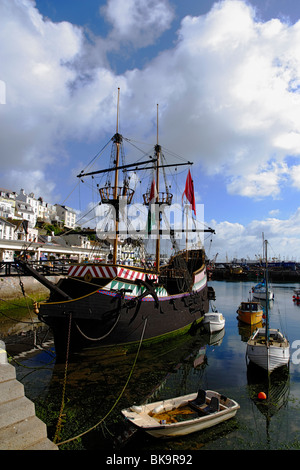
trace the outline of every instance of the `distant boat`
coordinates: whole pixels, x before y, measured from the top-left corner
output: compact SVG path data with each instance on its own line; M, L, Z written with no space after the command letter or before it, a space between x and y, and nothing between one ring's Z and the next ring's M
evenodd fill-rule
M237 311L238 315L238 319L242 322L250 325L254 325L259 323L262 322L263 314L263 309L260 303L259 302L249 300L249 301L245 302L241 302L241 303Z
M274 369L288 364L290 356L289 343L283 334L277 329L269 329L269 313L268 302L266 302L266 318L265 327L257 329L250 338L247 343L247 349L246 354L249 360L271 373ZM268 293L268 281L267 258L267 240L265 241L266 249L266 287Z
M204 314L203 322L203 326L206 331L210 333L214 333L221 330L225 327L225 319L222 313L215 311L213 312L209 312Z
M294 291L293 300L298 302L300 299L300 288L296 288L298 289L294 289Z
M253 299L261 300L264 301L268 300L269 301L274 299L274 293L273 291L269 289L267 294L265 280L262 281L252 288L252 295Z
M134 405L127 409L122 410L123 416L139 429L144 431L153 436L159 438L173 437L185 435L211 427L216 425L235 416L236 412L240 407L237 402L215 391L207 390L200 390L195 393L139 406Z
M263 280L252 288L252 298L258 300L269 301L274 299L274 294L272 290L271 290L269 285L268 287L268 293L267 290L266 285L266 281L264 278ZM262 242L263 255L263 259L266 259L265 263L265 267L263 268L264 274L266 277L267 261L265 254L265 246L264 233L262 233L262 237L263 243Z

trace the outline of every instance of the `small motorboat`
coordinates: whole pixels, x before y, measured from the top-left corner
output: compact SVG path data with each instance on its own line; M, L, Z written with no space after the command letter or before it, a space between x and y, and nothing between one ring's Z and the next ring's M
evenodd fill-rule
M251 301L252 300L245 302L241 302L241 303L237 311L238 315L238 319L244 323L251 325L254 325L259 323L262 322L263 316L263 309L260 303L259 302Z
M274 300L274 294L272 290L268 289L268 291L266 290L266 286L265 281L261 281L263 282L257 284L257 285L252 288L252 295L253 299L259 300L266 301Z
M159 438L175 437L185 435L211 427L216 425L235 416L236 412L240 407L237 402L215 391L200 389L198 392L183 396L164 400L139 406L134 405L127 409L122 410L123 416L130 421L131 424L153 436Z
M225 326L225 319L222 313L215 311L213 312L209 312L204 314L203 325L204 327L207 332L212 333L222 330Z

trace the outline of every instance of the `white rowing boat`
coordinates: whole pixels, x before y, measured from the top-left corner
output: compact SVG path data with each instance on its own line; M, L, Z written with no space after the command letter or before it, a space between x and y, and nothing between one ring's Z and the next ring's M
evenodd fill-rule
M173 437L185 435L211 427L231 418L235 415L240 406L237 402L215 391L207 390L199 390L198 393L194 393L187 395L138 406L133 405L129 408L122 410L122 415L135 426L153 436L159 438Z

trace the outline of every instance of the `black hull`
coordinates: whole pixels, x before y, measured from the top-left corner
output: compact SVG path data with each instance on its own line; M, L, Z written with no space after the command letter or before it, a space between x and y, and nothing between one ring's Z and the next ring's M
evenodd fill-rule
M209 311L209 301L214 295L213 289L208 287L203 250L195 250L175 255L168 264L162 267L159 275L141 268L132 268L118 265L98 264L81 264L70 267L69 277L61 280L57 286L65 294L63 299L58 291L53 290L49 301L40 305L39 316L53 331L57 356L65 355L67 350L72 352L97 345L135 347L142 339L144 344L161 341L171 336L185 333L199 323L205 313Z
M102 346L118 346L135 347L142 339L144 343L151 343L155 341L161 341L178 334L183 334L190 330L195 325L200 322L205 312L209 311L209 300L208 289L205 285L201 291L169 297L165 299L158 299L158 304L153 298L146 300L127 299L120 295L112 295L104 294L98 291L71 302L46 303L41 305L39 315L40 319L50 326L53 332L57 357L65 357L68 348L71 353L87 347ZM70 340L68 344L69 330L70 332Z

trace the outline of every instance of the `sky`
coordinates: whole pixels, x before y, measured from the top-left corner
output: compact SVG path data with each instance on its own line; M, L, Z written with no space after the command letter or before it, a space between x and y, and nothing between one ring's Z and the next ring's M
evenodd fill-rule
M216 231L213 237L205 236L206 251L210 258L218 253L218 261L236 258L253 259L262 252L262 232L269 243L269 256L275 258L300 261L300 2L293 0L45 0L0 0L0 187L18 192L22 188L51 203L64 204L78 210L79 217L88 212L96 200L84 194L88 183L81 183L76 176L101 150L116 132L118 87L120 91L118 123L120 132L138 147L143 142L145 155L150 155L156 142L158 125L159 142L169 163L192 161L191 172L195 187L196 203L204 206L204 223ZM180 167L170 185L177 201L181 200L188 168ZM141 157L131 144L128 150L129 163ZM93 169L103 168L110 160L101 154Z

